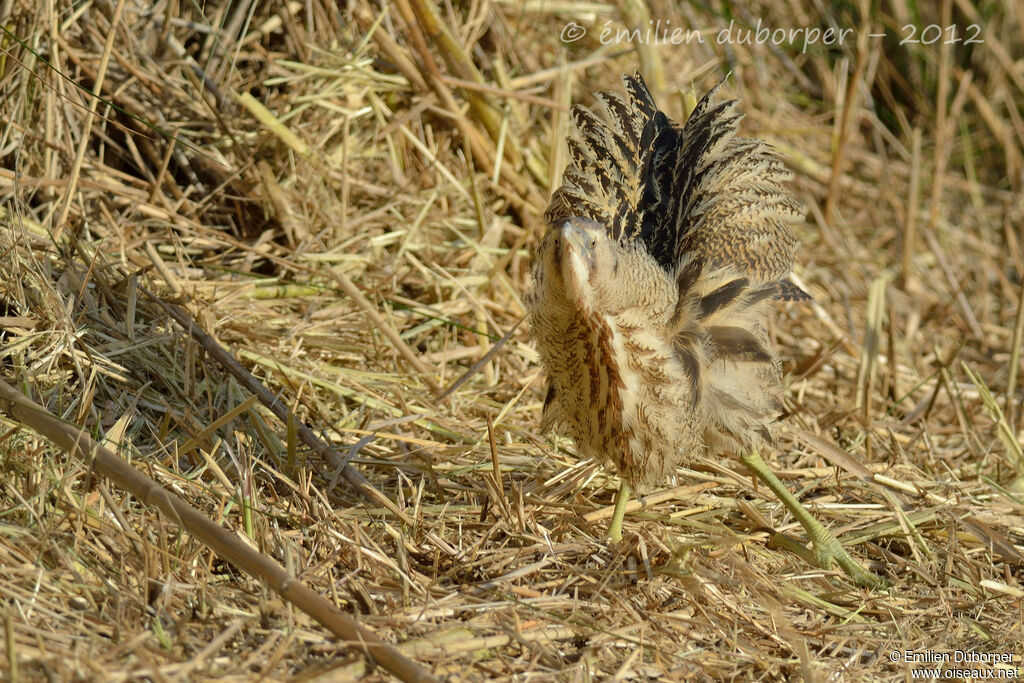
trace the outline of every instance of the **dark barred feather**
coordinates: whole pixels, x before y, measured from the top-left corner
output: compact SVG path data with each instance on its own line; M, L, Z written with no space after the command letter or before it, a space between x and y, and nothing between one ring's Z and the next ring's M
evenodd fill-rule
M784 279L793 263L797 242L789 224L802 219L802 208L783 186L792 176L764 142L736 135L742 116L735 101L715 102L721 83L703 97L682 127L658 110L640 74L625 77L626 97L600 92L591 108L574 107L575 132L569 141L569 164L544 217L552 225L574 216L595 221L621 246L640 246L677 285L671 317L658 329L670 346L674 363L657 370L644 366L649 385L675 371L677 384L688 387L690 406L707 420L706 433L716 433L719 444L745 444L756 434L770 435L765 425L777 418L781 376L776 356L763 325L770 300L798 301L809 298L800 288ZM628 348L638 368L646 351ZM553 415L556 401L549 395L544 415Z
M808 301L813 298L798 286L786 280L775 282L771 287L772 293L773 300L789 302Z
M590 219L606 227L610 235L617 240L631 240L640 230L645 176L643 171L650 149L640 145L644 130L657 110L644 82L638 75L623 77L629 97L628 101L613 93L598 93L593 109L577 106L572 111L576 131L569 142L570 165L565 170L562 185L553 195L544 217L551 224L573 216Z
M740 278L727 283L708 294L703 296L700 301L700 318L707 318L719 310L731 304L742 294L746 291L749 286L749 281L745 278Z
M735 136L741 117L735 101L713 102L721 84L709 91L699 102L684 126L677 125L658 110L640 74L624 77L628 98L600 92L593 108L573 107L576 132L569 142L570 163L565 172L563 184L554 194L545 217L550 224L575 215L601 223L618 242L639 242L667 272L676 273L683 264L696 262L705 274L729 266L756 286L776 282L790 270L797 242L788 224L801 218L801 207L782 186L792 176L763 142ZM772 297L799 301L798 287L781 282Z
M671 247L675 265L688 260L700 261L707 273L726 266L749 278L752 284L773 282L784 276L792 266L797 241L788 224L801 218L801 208L783 186L792 176L762 141L735 137L741 117L735 101L712 103L721 84L707 93L694 110L684 127L671 124L660 131L647 184L649 201L660 208L643 214L650 224L642 232L652 239L648 244L652 252L661 254Z
M772 362L772 356L761 341L750 331L738 327L726 326L711 326L707 328L710 342L714 349L716 357L741 362Z

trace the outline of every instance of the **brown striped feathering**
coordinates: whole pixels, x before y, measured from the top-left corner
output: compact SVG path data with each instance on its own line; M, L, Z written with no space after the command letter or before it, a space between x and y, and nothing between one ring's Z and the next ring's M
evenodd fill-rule
M703 97L683 127L671 121L656 106L641 76L624 76L626 96L599 92L592 108L574 107L575 131L569 142L570 162L545 214L550 227L540 244L532 270L532 285L525 299L533 337L550 382L542 425L562 424L581 453L612 465L631 487L648 488L671 480L675 467L707 451L730 451L767 442L780 409L781 373L764 324L771 301L807 298L799 288L783 279L791 268L797 243L789 224L803 219L800 205L783 187L791 175L763 142L736 136L741 116L734 101L715 103L718 86Z

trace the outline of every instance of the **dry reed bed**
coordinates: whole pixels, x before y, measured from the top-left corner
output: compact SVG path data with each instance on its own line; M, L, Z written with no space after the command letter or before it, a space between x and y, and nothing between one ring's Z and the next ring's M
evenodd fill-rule
M63 4L50 11L16 0L5 5L0 193L0 377L188 500L436 674L465 679L523 677L904 679L910 666L888 660L891 649L1024 653L1019 378L1024 73L1017 33L1024 11L1012 2L945 2L936 10L896 1L874 15L821 16L812 2L708 11L663 3L587 4L476 2L458 6L401 0L385 11L370 2L211 5L145 12L124 3ZM782 308L772 322L791 379L782 444L768 459L854 553L893 581L889 591L865 591L777 546L767 529L803 534L733 461L696 463L673 492L626 518L632 546L617 555L601 541L615 480L574 457L571 441L538 433L540 375L523 326L491 358L486 355L519 320L531 249L543 229L539 215L563 165L567 107L641 66L674 117L728 71L727 95L742 98L745 132L770 139L797 172L795 188L809 208L797 274L816 302ZM7 420L0 431L0 580L7 674L33 678L161 679L361 676L367 666L358 651L337 646L313 620L33 432ZM294 413L292 424L276 419L144 292L178 302ZM762 24L854 28L843 47L717 44L717 30ZM706 30L707 42L675 47L600 43L601 28L656 19ZM295 438L296 423L308 423L412 521L357 495L336 470ZM980 25L982 44L898 44L906 24ZM558 39L569 20L591 30L572 44ZM438 395L473 366L471 377L442 399Z

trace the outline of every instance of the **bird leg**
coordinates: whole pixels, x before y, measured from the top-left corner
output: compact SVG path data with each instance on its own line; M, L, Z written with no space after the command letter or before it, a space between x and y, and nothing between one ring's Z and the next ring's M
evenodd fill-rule
M756 450L750 449L741 454L741 460L747 468L770 488L804 528L814 545L814 555L820 567L827 570L831 568L833 560L859 585L872 588L880 588L886 585L885 580L873 573L864 569L851 557L832 533L817 520L807 510L768 467Z
M622 527L625 513L625 509L630 497L630 488L626 482L620 479L620 486L616 495L614 512L607 533L607 538L616 544L622 540Z

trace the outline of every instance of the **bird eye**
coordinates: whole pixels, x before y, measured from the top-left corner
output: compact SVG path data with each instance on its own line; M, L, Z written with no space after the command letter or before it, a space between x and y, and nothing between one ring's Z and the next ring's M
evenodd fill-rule
M589 242L589 246L590 248L594 248L596 245L596 238L591 238Z

